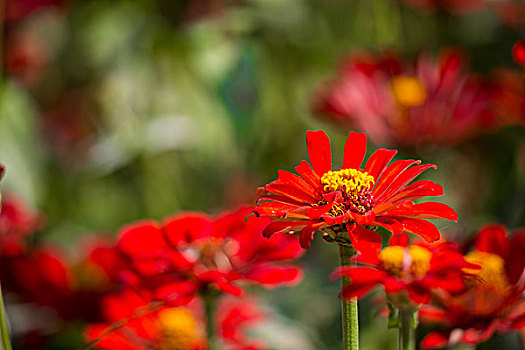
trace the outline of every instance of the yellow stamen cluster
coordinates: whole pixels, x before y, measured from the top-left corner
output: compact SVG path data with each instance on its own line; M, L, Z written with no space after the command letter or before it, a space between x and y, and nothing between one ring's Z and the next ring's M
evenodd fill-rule
M194 348L198 340L197 321L189 310L183 307L177 307L164 310L159 313L159 321L162 329L161 333L161 337L154 347L155 350L189 350Z
M400 105L404 107L411 107L423 105L427 97L427 92L425 87L416 77L404 76L397 76L391 79L391 90L395 101Z
M407 248L396 246L386 247L380 252L379 259L384 270L397 277L408 277L408 275L414 278L419 279L423 278L429 269L432 253L427 249L420 246L414 245Z
M409 253L411 257L410 272L417 278L421 278L425 276L430 267L430 261L433 254L427 249L416 245L412 245L409 249Z
M472 274L478 277L480 282L480 286L500 292L506 290L509 286L504 267L504 261L499 255L474 250L476 251L471 252L465 256L465 261L482 266L480 270L472 269L464 269L465 272Z
M403 264L405 251L404 247L398 246L390 246L392 247L387 247L382 250L379 255L379 259L381 262L384 269L393 275L400 277L403 269Z
M355 169L342 169L338 171L330 171L324 174L321 178L321 182L324 186L323 188L325 192L340 191L344 192L350 198L357 200L359 193L371 189L375 183L375 179L366 172Z

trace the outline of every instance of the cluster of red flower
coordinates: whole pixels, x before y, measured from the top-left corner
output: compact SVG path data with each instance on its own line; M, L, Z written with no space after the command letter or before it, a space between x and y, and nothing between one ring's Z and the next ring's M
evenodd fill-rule
M33 233L41 221L41 215L32 212L20 200L8 195L3 200L3 210L0 216L0 277L4 290L17 296L19 300L50 307L65 321L80 320L91 323L86 330L86 339L97 349L172 349L207 349L205 314L202 309L211 300L217 300L216 311L213 315L211 327L216 327L223 349L259 349L265 346L244 336L243 327L262 318L263 314L243 289L244 285L274 286L295 284L302 278L302 271L291 262L302 254L298 241L292 236L284 235L268 240L263 237L262 231L271 220L267 218L247 217L254 209L247 207L212 218L200 213L182 213L159 223L152 221L142 221L122 228L118 242L114 245L98 237L89 242L87 251L79 261L69 262L55 248L25 245L25 238ZM37 332L26 339L28 348L36 348Z

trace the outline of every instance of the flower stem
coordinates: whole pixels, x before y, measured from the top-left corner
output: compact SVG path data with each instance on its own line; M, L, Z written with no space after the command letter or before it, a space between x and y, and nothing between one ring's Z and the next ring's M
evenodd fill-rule
M357 299L347 300L341 297L342 321L343 343L343 350L359 350L359 333L358 310L358 306ZM347 266L351 264L349 260L355 253L353 247L347 245L339 244L338 243L339 259L340 266ZM347 278L343 277L341 280L341 292L346 287L349 282Z
M205 309L207 322L207 326L206 330L208 346L207 349L210 350L217 350L218 348L216 343L214 323L214 316L216 296L211 293L207 293L204 297L205 305Z
M399 310L399 337L398 350L415 350L415 332L414 311L409 309L407 310Z
M1 341L0 345L1 345L0 349L3 350L12 350L9 335L7 324L7 320L3 299L1 289L1 284L0 286L0 327Z

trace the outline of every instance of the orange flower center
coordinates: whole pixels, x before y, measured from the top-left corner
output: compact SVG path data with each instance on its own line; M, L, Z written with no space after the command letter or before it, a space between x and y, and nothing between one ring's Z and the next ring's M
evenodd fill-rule
M509 286L504 268L505 262L499 255L474 250L465 256L465 260L471 263L476 264L481 266L481 269L476 270L474 269L463 269L467 272L479 278L474 281L477 281L477 287L484 289L489 289L498 292L505 292Z
M340 191L344 199L344 204L336 204L332 210L334 215L340 215L349 210L354 212L363 214L372 209L374 204L371 191L375 183L374 177L363 171L355 169L342 169L338 171L329 171L321 177L321 182L324 192Z
M406 278L420 279L424 277L430 267L430 262L432 254L429 250L421 246L413 245L408 248L397 246L386 247L380 252L379 259L384 270L399 278L408 277Z
M427 96L427 92L425 87L416 77L406 76L397 76L391 79L391 89L394 100L400 105L404 107L411 107L423 105L426 100Z
M160 338L153 348L156 350L189 350L194 348L199 340L197 329L197 321L189 310L183 307L177 307L164 310L159 313L159 319L161 331Z

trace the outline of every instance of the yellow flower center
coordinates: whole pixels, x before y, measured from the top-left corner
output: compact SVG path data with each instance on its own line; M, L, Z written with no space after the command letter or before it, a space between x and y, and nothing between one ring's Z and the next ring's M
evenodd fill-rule
M336 204L339 215L347 210L363 214L372 209L374 204L371 192L371 190L375 183L374 177L363 171L355 169L342 169L338 171L329 171L321 177L321 184L322 182L324 192L340 191L343 196L344 204ZM332 214L337 215L337 213Z
M395 101L400 105L404 107L411 107L423 105L427 97L427 92L425 87L416 77L404 76L397 76L391 79L391 90Z
M405 251L404 247L398 246L390 246L392 247L387 247L382 250L379 255L379 259L382 263L383 269L395 276L400 276L403 269L403 264Z
M472 274L478 277L478 286L484 288L491 289L500 292L505 291L509 286L504 267L505 261L498 255L474 250L465 256L466 261L482 266L480 270L472 269L464 269L465 272Z
M432 254L429 250L420 246L414 245L409 247L409 253L411 257L410 272L419 279L425 276L430 267L430 262Z
M159 314L159 320L162 331L161 332L161 336L154 348L156 350L188 350L193 349L198 341L197 322L193 315L187 308L180 307L163 310Z
M420 279L424 277L430 267L430 262L432 254L429 250L420 246L414 245L407 248L409 249L399 246L393 246L384 248L380 253L379 258L380 261L384 270L399 278L406 277Z

